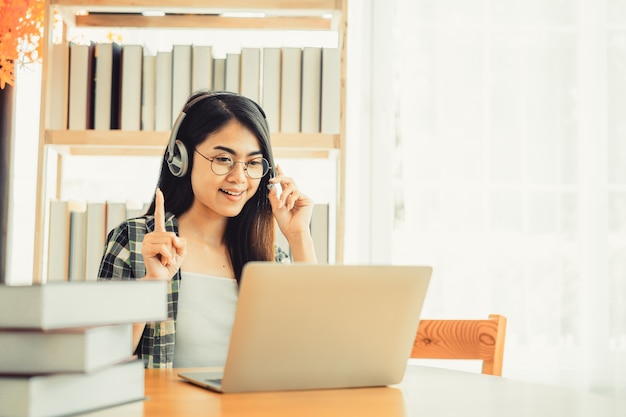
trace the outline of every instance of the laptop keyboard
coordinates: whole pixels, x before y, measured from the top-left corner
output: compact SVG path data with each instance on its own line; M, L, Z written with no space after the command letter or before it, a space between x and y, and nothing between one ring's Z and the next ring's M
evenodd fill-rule
M220 378L216 379L207 379L205 380L208 384L209 383L216 385L221 385L222 383L222 379Z

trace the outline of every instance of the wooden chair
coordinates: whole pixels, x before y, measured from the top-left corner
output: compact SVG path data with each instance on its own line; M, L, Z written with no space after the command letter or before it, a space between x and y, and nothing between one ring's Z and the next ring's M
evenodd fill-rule
M411 358L440 359L470 359L483 361L482 373L487 374L501 376L503 359L506 328L506 318L500 315L490 314L489 319L467 320L421 320L411 354Z

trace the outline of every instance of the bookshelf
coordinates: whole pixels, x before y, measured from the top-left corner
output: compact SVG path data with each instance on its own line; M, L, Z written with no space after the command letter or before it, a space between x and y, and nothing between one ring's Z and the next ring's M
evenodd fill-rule
M70 156L161 156L169 136L169 131L73 130L60 129L51 122L50 112L55 111L51 61L54 53L54 43L68 44L67 31L68 27L87 28L113 28L136 29L148 28L245 30L251 33L268 30L296 30L317 31L336 35L340 58L340 109L338 134L272 132L272 147L277 158L329 159L336 163L337 171L333 238L335 261L340 263L343 258L344 220L345 128L346 21L347 0L120 0L46 0L41 109L38 157L38 167L34 251L33 283L45 282L46 271L47 233L49 226L49 206L51 199L60 198L63 185L63 159ZM55 15L61 17L61 40L54 40Z

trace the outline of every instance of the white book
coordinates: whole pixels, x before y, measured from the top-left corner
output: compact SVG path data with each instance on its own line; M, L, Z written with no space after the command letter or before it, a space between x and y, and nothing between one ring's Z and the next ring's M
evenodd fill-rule
M213 64L212 47L208 45L193 45L192 52L192 93L201 90L211 90L213 85Z
M142 360L133 360L90 373L56 374L17 377L13 376L0 376L0 415L15 417L49 417L79 413L144 399L144 379L145 371Z
M85 280L85 268L86 242L87 214L85 208L77 208L73 209L70 209L70 241L69 264L69 281L78 281Z
M93 77L93 45L86 45L71 43L70 48L69 96L68 111L68 128L71 130L83 130L92 128L92 121L93 115L92 111Z
M214 58L213 77L214 75L213 82L213 89L216 91L223 91L225 88L225 70L226 62L225 58Z
M321 99L321 132L328 134L339 134L341 129L340 123L341 117L341 51L337 48L322 48L322 76Z
M302 51L300 48L290 47L284 47L282 50L281 73L281 102L280 131L286 133L296 133L300 132L301 87L301 72L302 60L301 62Z
M249 98L258 103L260 103L261 73L261 52L260 48L252 48L248 47L241 49L241 68L240 93L244 96Z
M155 108L156 86L156 56L151 54L143 56L142 94L141 117L141 130L148 131L155 131Z
M320 111L321 89L321 69L322 57L321 48L317 47L304 47L302 53L302 61L301 114L301 133L320 133Z
M51 200L50 205L49 230L48 243L47 282L63 281L67 281L69 276L70 215L70 211L68 202L63 200Z
M68 118L69 58L69 48L67 43L52 44L51 63L49 69L49 80L53 80L53 82L48 82L48 91L46 99L47 104L46 121L46 125L49 129L56 130L63 130L67 128Z
M143 216L147 211L151 204L150 202L143 203L137 202L129 202L127 208L127 218L130 219Z
M142 75L143 47L140 45L124 45L122 48L121 61L121 67L120 88L121 92L120 99L120 126L121 130L136 131L140 130L141 126Z
M127 219L127 204L124 202L106 201L106 236L112 230L123 222Z
M171 131L172 123L172 55L171 51L158 51L156 57L156 79L155 102L155 129L158 131Z
M264 48L262 64L263 68L262 75L262 93L261 104L266 115L270 130L273 133L279 131L280 123L280 100L281 78L281 48Z
M329 263L329 204L314 204L310 227L318 263Z
M86 234L85 257L85 269L84 276L86 280L97 280L100 263L104 252L106 233L106 204L103 202L88 202L86 210Z
M191 78L192 50L191 45L174 45L172 52L172 121L174 121L183 108L191 93Z
M94 48L95 63L94 112L94 129L99 130L107 130L119 128L119 109L118 105L119 95L119 71L121 47L118 43L97 43Z
M105 280L97 281L56 282L30 285L0 286L0 328L17 328L51 330L63 328L139 322L162 321L168 318L167 299L169 282L159 280L139 281L131 280Z
M236 93L240 93L241 62L241 54L237 53L229 53L226 55L225 66L225 90Z
M110 325L62 329L46 331L38 330L12 329L0 329L0 374L38 374L80 372L92 372L122 361L132 356L132 331L133 325L128 323Z

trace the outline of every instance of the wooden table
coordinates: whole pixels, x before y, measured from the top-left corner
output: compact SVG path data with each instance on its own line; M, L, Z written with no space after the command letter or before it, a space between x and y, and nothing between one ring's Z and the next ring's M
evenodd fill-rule
M90 417L126 416L173 417L220 416L272 417L341 416L382 416L386 417L415 416L439 416L558 417L626 417L626 399L611 398L567 389L518 381L493 376L410 365L403 382L397 386L388 387L309 391L273 392L230 394L217 394L180 380L176 375L179 370L146 370L145 389L147 400L112 408L89 414Z

